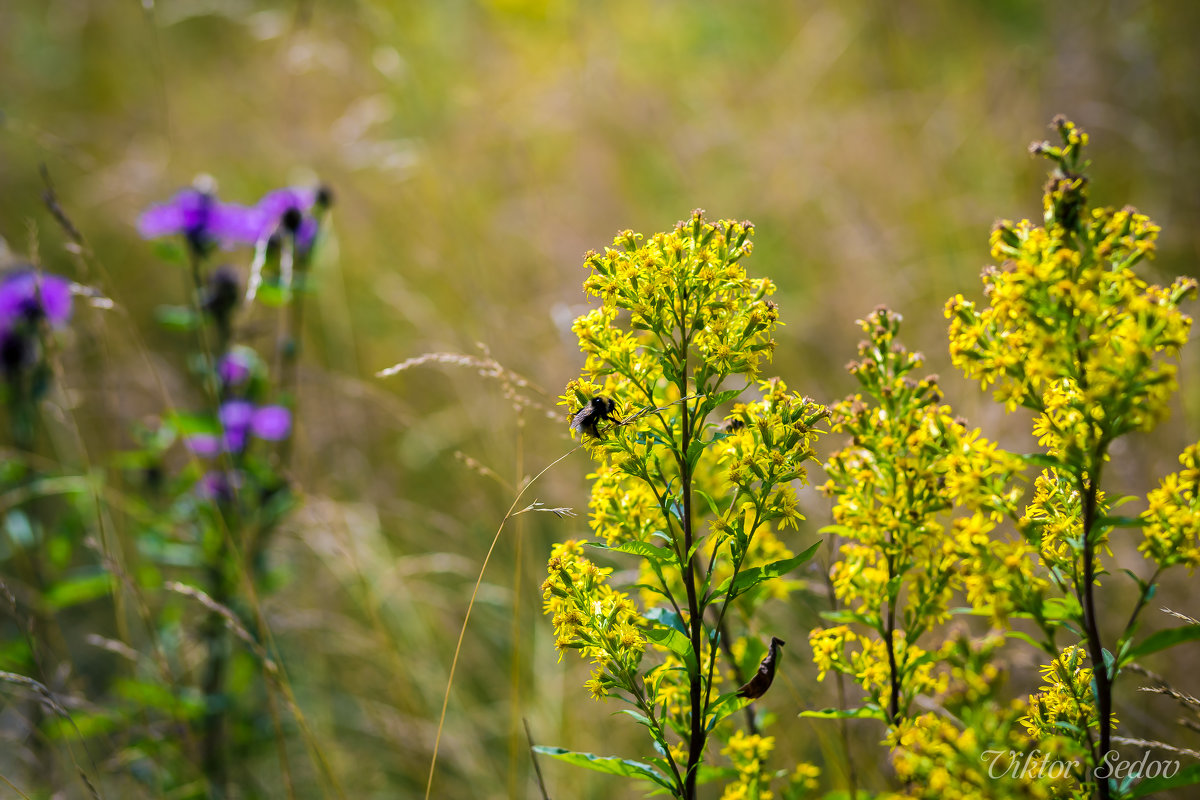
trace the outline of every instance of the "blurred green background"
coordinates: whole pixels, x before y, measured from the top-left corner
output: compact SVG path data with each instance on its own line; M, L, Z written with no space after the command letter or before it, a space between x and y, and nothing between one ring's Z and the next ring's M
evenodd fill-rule
M1055 113L1065 113L1091 134L1095 202L1137 206L1164 227L1153 278L1196 273L1200 248L1200 4L1185 2L982 0L775 2L508 0L400 2L361 0L4 0L0 5L0 234L10 247L109 295L116 309L81 311L69 350L80 369L67 377L68 406L84 423L84 442L59 441L58 462L83 467L128 444L132 424L197 400L180 364L189 342L155 328L156 305L183 301L186 276L157 260L133 228L138 212L206 172L216 178L223 199L250 202L280 184L325 181L335 189L334 234L316 264L317 291L305 334L297 470L306 497L272 554L290 579L264 603L301 706L348 797L410 797L423 790L450 660L476 573L517 483L572 447L553 400L581 363L568 323L584 308L582 255L625 227L653 234L701 206L712 216L754 220L758 242L748 270L778 282L782 327L773 373L826 403L854 389L844 369L860 336L854 321L882 302L905 315L907 340L945 380L949 401L990 435L1024 449L1024 420L1006 418L987 396L949 375L942 304L957 291L976 297L995 219L1039 216L1043 166L1025 153ZM528 498L578 509L579 519L530 514L507 527L483 582L450 699L434 797L531 797L522 716L539 742L607 753L636 753L639 731L585 698L578 659L558 661L538 593L550 541L586 535L587 459L579 452L538 483ZM816 684L804 639L821 601L772 610L771 632L789 641L783 686L768 702L781 719L780 763L831 753L833 726L793 719L799 708L830 705L830 687ZM1111 479L1128 491L1149 489L1200 431L1200 385L1194 344L1185 350L1182 399L1170 424L1116 454ZM430 351L485 355L539 386L518 413L499 382L468 368L431 364L378 380L375 371ZM41 163L102 268L81 275L42 199ZM552 797L602 798L630 793L619 780L543 764ZM288 741L303 797L325 793L299 736ZM828 503L811 490L803 495L810 521L792 549L811 542L828 517ZM1123 721L1136 728L1166 714L1132 696ZM265 752L254 779L270 791L279 761ZM878 730L861 730L866 764L875 764ZM1176 607L1195 615L1186 579L1179 579ZM459 453L495 471L489 478Z

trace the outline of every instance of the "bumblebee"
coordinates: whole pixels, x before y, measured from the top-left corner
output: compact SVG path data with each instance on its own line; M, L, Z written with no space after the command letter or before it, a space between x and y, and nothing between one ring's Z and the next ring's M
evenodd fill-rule
M745 684L737 690L737 696L752 700L760 698L770 687L773 681L780 654L778 649L786 642L776 637L772 637L768 654L760 663L757 673Z
M584 435L599 439L604 438L597 427L601 420L618 421L613 415L615 408L615 402L610 398L596 396L584 407L573 414L570 425L571 429L580 431Z

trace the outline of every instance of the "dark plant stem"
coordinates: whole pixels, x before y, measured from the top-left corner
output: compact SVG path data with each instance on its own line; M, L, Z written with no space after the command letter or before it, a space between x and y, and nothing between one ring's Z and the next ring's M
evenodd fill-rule
M202 767L209 784L210 797L219 799L227 796L228 772L225 744L226 740L226 710L225 683L228 659L229 639L224 620L221 615L214 611L208 614L204 629L207 648L207 658L201 687L205 700L202 735ZM227 606L230 598L230 587L224 566L227 555L226 537L222 535L216 553L208 565L209 594L218 605Z
M888 705L888 724L895 725L899 720L900 676L894 651L896 596L888 596L888 610L886 624L886 641L889 664L890 690ZM891 557L887 559L888 568L889 586L894 575Z
M695 800L698 770L705 743L706 733L704 724L703 693L703 683L700 668L700 659L702 652L703 613L697 595L692 532L693 522L691 502L692 473L688 457L692 436L692 421L689 414L689 407L686 401L681 404L682 418L681 489L683 493L683 505L682 524L684 536L684 556L683 575L689 610L689 629L691 642L695 657L695 664L689 671L689 691L691 703L689 748L684 790L685 800ZM686 353L683 365L683 382L686 382ZM680 387L681 397L687 397L686 385Z
M1082 588L1084 613L1084 625L1096 689L1096 701L1099 718L1098 747L1093 768L1100 767L1111 747L1111 725L1112 685L1104 655L1104 649L1097 621L1094 592L1096 565L1095 545L1091 536L1096 516L1098 485L1098 478L1090 474L1084 479L1081 493L1084 497L1083 520L1083 531L1084 535ZM1098 800L1109 800L1110 794L1107 778L1097 778Z
M228 795L228 762L226 756L226 705L225 686L230 643L224 620L215 610L208 614L202 630L207 652L201 684L205 705L201 734L201 766L209 785L209 797L220 800ZM193 309L196 316L198 337L203 362L202 387L213 413L217 413L221 403L220 390L215 369L216 355L203 302L204 278L201 255L190 249ZM213 601L223 607L228 607L232 591L226 568L226 562L230 556L229 539L233 514L226 515L224 503L218 502L219 511L214 526L217 541L205 564L209 594ZM233 504L237 502L236 484L233 479L234 469L228 454L222 454L221 470L226 475ZM218 332L222 348L227 345L226 336Z

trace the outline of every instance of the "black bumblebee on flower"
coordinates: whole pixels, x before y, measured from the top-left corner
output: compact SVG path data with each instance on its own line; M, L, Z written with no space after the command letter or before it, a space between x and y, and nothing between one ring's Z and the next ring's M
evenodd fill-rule
M617 424L619 420L612 415L615 410L615 402L610 398L595 395L588 404L572 415L570 427L588 436L599 439L604 438L598 427L601 420L608 420Z

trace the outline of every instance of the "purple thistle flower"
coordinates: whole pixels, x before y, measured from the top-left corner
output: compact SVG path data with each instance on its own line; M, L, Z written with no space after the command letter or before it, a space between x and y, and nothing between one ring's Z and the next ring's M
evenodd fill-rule
M186 438L184 442L189 451L198 456L208 458L215 457L221 452L221 441L217 436L210 434L196 434Z
M328 204L328 190L308 187L286 187L266 193L256 206L261 215L261 226L257 234L260 240L269 238L281 228L294 234L297 247L302 253L310 249L316 237L318 226L316 218L310 213L314 206Z
M255 243L262 225L262 214L258 210L235 204L220 203L212 193L189 187L179 192L168 202L153 206L142 213L138 221L139 234L146 238L183 234L194 251L203 252L216 242L224 246Z
M221 424L226 431L233 430L245 430L250 426L254 413L254 404L244 400L231 400L221 405L218 415Z
M230 388L242 385L250 376L257 359L253 351L243 347L236 347L224 355L219 361L217 367L217 373L223 385Z
M44 319L51 327L61 328L69 320L72 306L71 283L60 276L36 272L31 267L10 273L0 281L0 371L6 379L11 379L35 364L38 357L35 326Z
M275 405L256 407L252 402L244 400L231 400L222 404L218 412L218 417L222 431L220 436L209 434L197 434L187 437L184 443L193 454L203 457L216 457L220 452L239 453L245 449L251 436L267 441L281 441L291 433L291 412L283 406Z
M21 322L34 323L44 318L54 327L62 327L69 319L72 306L71 283L60 276L37 272L31 269L23 269L6 276L0 284L0 327L8 328Z
M291 433L291 411L285 407L277 405L259 407L254 413L250 426L253 434L258 438L269 441L279 441L284 439Z

